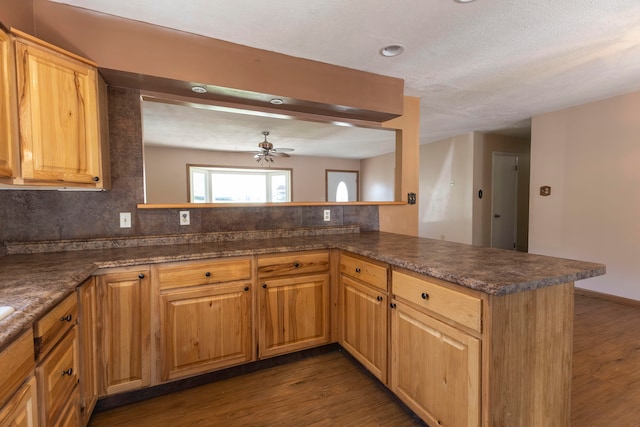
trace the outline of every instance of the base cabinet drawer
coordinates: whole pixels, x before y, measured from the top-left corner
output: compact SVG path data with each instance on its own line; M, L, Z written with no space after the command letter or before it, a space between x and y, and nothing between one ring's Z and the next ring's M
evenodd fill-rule
M397 271L393 271L392 278L392 293L397 297L452 320L461 325L481 333L482 325L482 300L478 297L454 290L446 287L446 282L425 276L419 278L412 275Z
M50 353L36 368L36 377L38 382L40 403L40 421L43 426L51 426L56 425L56 421L60 416L73 393L77 392L79 379L78 374L77 356L78 352L76 333L76 327L73 327Z
M36 382L35 377L31 377L13 396L3 407L0 407L0 426L7 427L38 427L37 395Z

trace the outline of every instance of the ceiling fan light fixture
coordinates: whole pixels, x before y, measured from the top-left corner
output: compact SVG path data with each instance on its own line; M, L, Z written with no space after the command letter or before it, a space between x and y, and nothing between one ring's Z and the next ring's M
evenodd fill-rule
M384 56L385 57L394 57L399 55L403 53L404 51L404 46L399 44L393 44L384 47L379 51L380 55Z
M199 86L193 86L191 89L194 93L201 94L207 93L207 89L205 87Z

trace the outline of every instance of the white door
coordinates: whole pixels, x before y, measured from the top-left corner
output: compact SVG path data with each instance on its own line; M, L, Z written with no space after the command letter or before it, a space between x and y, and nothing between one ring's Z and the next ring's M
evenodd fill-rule
M517 239L517 192L518 170L518 158L517 154L509 153L502 153L494 152L492 162L492 215L491 238L491 247L514 250L516 249Z
M358 191L358 171L348 171L326 170L326 202L345 202L358 201L359 196Z

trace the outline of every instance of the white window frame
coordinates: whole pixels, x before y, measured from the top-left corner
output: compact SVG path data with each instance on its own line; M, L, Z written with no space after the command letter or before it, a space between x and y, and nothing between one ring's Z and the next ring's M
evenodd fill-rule
M189 202L192 203L266 203L270 203L291 202L292 196L292 169L264 168L230 167L203 165L191 165L187 165L188 190ZM241 197L231 200L214 200L213 196L212 179L215 174L236 175L253 175L265 177L265 201L248 201ZM271 187L271 177L281 175L285 177L286 187L284 200L277 201L273 201L274 191ZM194 190L193 179L194 173L201 173L205 174L205 200L194 200Z

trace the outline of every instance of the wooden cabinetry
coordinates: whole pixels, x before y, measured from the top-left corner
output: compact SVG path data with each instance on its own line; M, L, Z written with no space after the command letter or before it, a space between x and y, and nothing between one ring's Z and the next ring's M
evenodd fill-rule
M100 81L95 63L63 50L12 28L9 38L13 44L2 44L9 49L9 54L3 54L3 61L15 59L9 67L15 67L15 80L11 69L4 71L2 83L8 94L17 92L18 132L14 131L16 107L10 105L0 109L0 123L8 122L7 132L11 138L0 140L0 176L5 178L2 182L10 184L64 187L79 187L101 189L110 188L107 142L102 140L105 134L106 124L102 122L99 106ZM19 169L14 163L20 153ZM10 104L3 98L2 104Z
M160 380L165 381L201 373L255 360L252 320L252 263L250 258L227 260L210 260L203 262L191 262L162 265L157 270L160 292L160 332L161 366Z
M150 284L147 268L139 268L119 272L110 271L96 277L97 283L98 344L99 366L98 379L99 395L113 394L145 387L151 384L151 361Z
M392 288L395 298L391 304L391 389L413 410L430 425L463 426L480 426L481 360L481 340L456 326L480 325L482 302L480 298L441 286L434 280L394 271L392 281ZM448 322L433 317L434 312L444 317Z
M84 425L88 424L89 419L98 398L97 378L98 366L97 362L98 348L98 341L97 329L98 325L97 310L97 291L95 278L92 277L86 281L77 289L78 303L78 327L80 383L79 396L79 403Z
M37 391L35 378L31 377L13 396L4 406L0 407L0 426L7 427L38 427L37 408Z
M64 300L34 324L34 335L36 346L36 360L39 362L35 369L38 387L39 415L41 425L46 426L59 425L61 417L67 418L72 417L78 425L80 421L80 410L77 399L71 398L78 395L79 372L78 367L77 322L77 305L76 295L72 294ZM72 399L76 404L68 404Z
M340 315L339 340L341 345L383 383L387 384L388 346L388 267L381 263L375 263L353 255L347 255L343 253L340 257Z
M14 51L11 37L6 33L0 29L0 179L12 180L18 176L18 164L19 160L17 147L18 135L16 86L15 81L15 65Z
M29 329L0 352L0 385L0 422L0 426L26 426L33 427L38 426L38 412L36 382L33 376L35 363L34 358L33 331Z
M308 252L290 253L285 255L263 256L257 258L257 271L259 287L259 308L258 312L259 326L259 357L268 357L328 343L330 338L329 308L329 251Z

